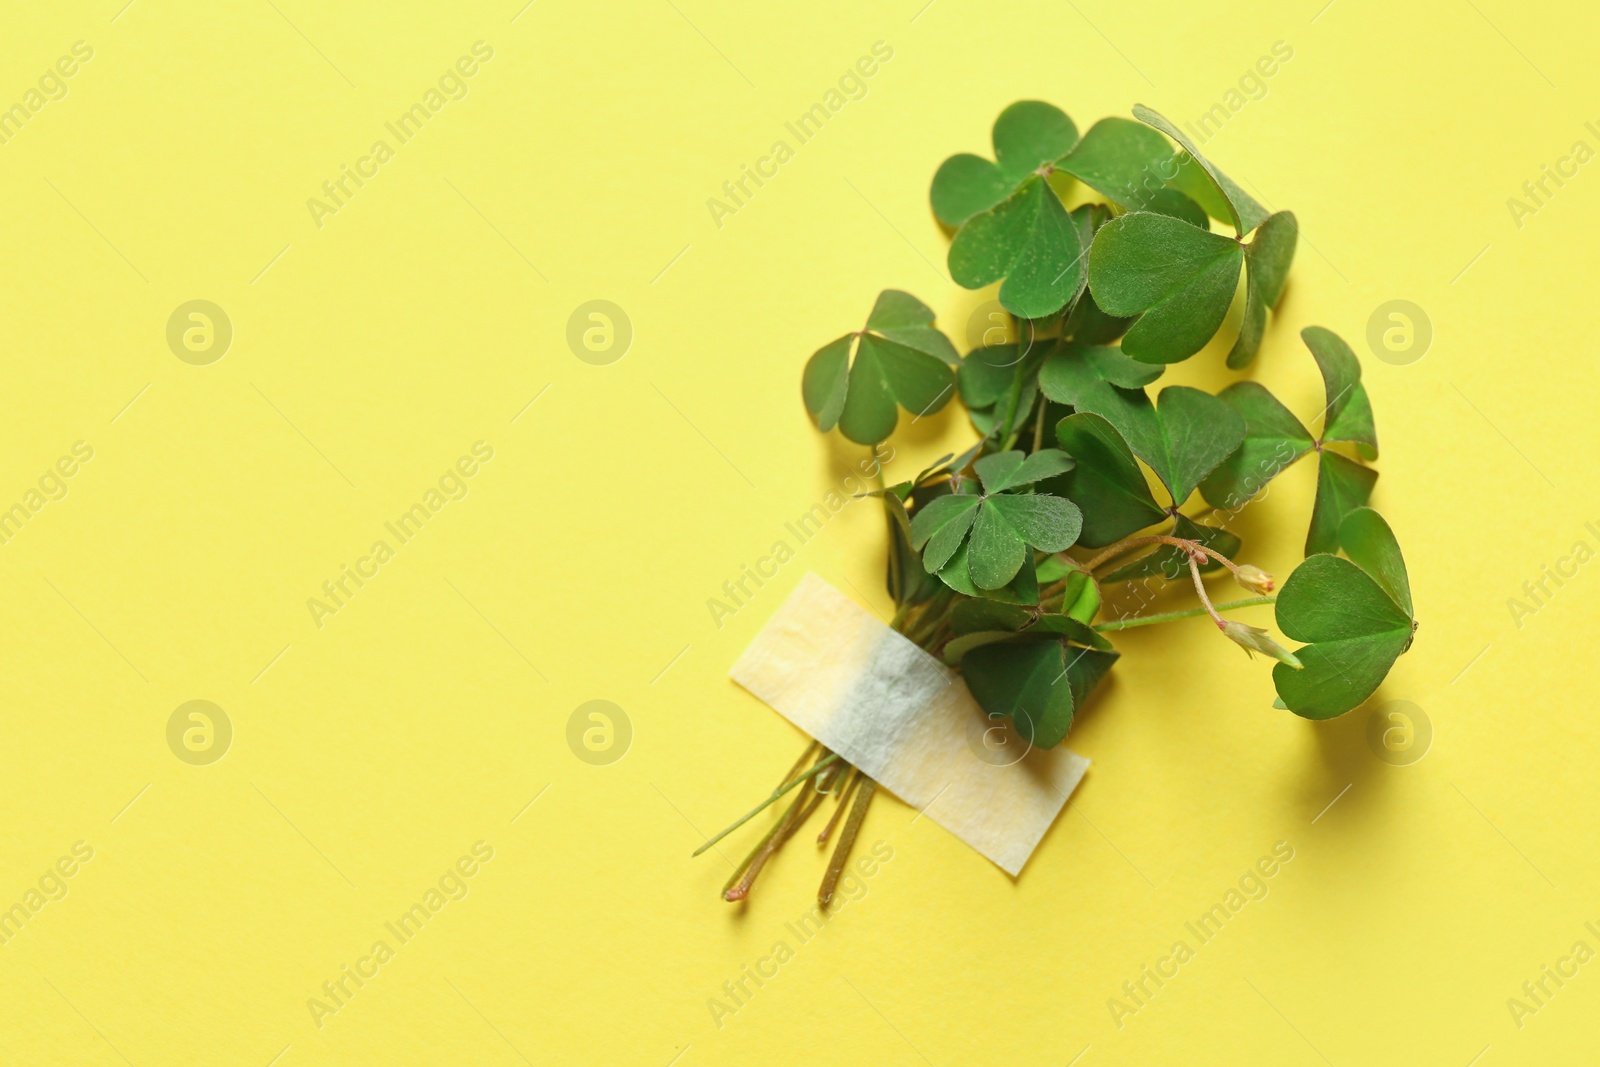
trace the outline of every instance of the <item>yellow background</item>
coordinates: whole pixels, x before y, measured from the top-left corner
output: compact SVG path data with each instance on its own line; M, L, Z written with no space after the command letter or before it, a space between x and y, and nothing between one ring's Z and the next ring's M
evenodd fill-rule
M1583 569L1519 628L1506 604L1599 521L1592 314L1600 176L1585 168L1519 228L1505 204L1600 119L1587 6L1497 1L1077 4L648 2L325 5L296 0L70 2L8 7L0 40L0 103L16 102L79 39L95 54L0 152L0 322L4 337L0 508L19 501L77 440L95 454L0 552L4 718L0 907L19 901L78 840L96 853L0 952L0 1059L9 1064L781 1063L1006 1064L1282 1063L1495 1065L1589 1062L1600 1027L1600 963L1591 963L1518 1028L1505 1002L1600 923L1593 631L1600 576ZM747 908L717 901L727 861L689 850L769 788L802 744L794 730L726 679L728 665L807 569L884 611L879 513L848 508L719 630L705 605L837 482L859 451L813 433L799 404L799 370L814 348L862 322L879 288L904 287L933 305L958 343L983 300L949 282L927 182L949 153L986 150L992 117L1013 99L1047 98L1087 126L1142 101L1186 123L1219 101L1278 40L1295 54L1205 148L1270 207L1296 210L1304 239L1255 374L1310 421L1321 387L1296 331L1329 325L1360 351L1384 449L1376 500L1404 544L1422 629L1375 701L1413 700L1433 723L1432 750L1411 767L1384 764L1366 743L1370 707L1320 725L1271 709L1270 673L1196 621L1122 634L1123 662L1069 741L1095 765L1017 881L891 797L876 803L862 835L895 855L808 945L785 931L809 904L823 862L799 842L769 868ZM427 527L319 629L305 604L480 439L495 454ZM495 851L454 901L318 1029L306 1003L480 839ZM321 229L305 206L480 39L494 58ZM1280 840L1295 859L1120 1029L1106 1006ZM1287 575L1305 534L1314 470L1306 461L1239 520L1247 560ZM1373 359L1363 338L1373 309L1398 297L1424 307L1436 333L1426 358L1405 367ZM166 347L167 316L194 298L224 307L236 334L220 362L192 367ZM567 316L591 298L624 307L635 337L620 362L593 367L567 349ZM191 767L167 748L168 716L194 698L225 708L235 736L220 762ZM594 698L625 708L635 736L619 763L589 766L566 746L568 716ZM880 40L894 55L809 144L783 130ZM719 229L705 202L783 137L796 156ZM740 1011L714 1024L707 1002L784 938L796 954ZM891 477L971 438L954 411L901 436ZM1218 388L1221 342L1166 378Z

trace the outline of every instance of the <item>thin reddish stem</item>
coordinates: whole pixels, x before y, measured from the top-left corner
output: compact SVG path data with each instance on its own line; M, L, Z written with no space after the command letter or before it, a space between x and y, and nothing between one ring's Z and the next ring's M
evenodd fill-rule
M1139 546L1149 544L1165 544L1181 548L1191 555L1197 550L1226 567L1237 577L1240 568L1226 556L1197 541L1165 535L1148 535L1128 539L1106 549L1086 563L1079 565L1084 570L1093 571L1109 560Z
M1212 619L1220 629L1226 630L1226 620L1220 615L1212 604L1206 592L1199 568L1199 563L1204 557L1196 552L1191 552L1188 557L1189 566L1198 597Z

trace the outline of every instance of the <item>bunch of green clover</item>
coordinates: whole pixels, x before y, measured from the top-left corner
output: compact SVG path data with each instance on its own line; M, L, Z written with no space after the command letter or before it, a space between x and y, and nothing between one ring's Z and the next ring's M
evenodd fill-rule
M881 292L863 327L821 347L804 368L802 398L818 427L873 448L893 434L904 410L913 420L938 411L958 395L981 439L967 451L879 492L889 517L888 588L897 605L894 627L959 670L987 716L1008 719L1030 746L1054 747L1118 656L1107 633L1204 613L1239 646L1271 657L1279 705L1310 719L1335 717L1365 702L1409 645L1416 626L1405 567L1391 528L1368 504L1376 476L1377 438L1358 362L1343 340L1319 326L1301 332L1326 384L1326 401L1316 435L1257 381L1238 381L1215 395L1179 385L1147 393L1166 368L1203 350L1222 327L1244 278L1241 325L1226 362L1234 370L1252 364L1283 291L1298 237L1292 213L1269 213L1209 161L1170 122L1146 108L1098 122L1082 137L1069 116L1045 102L1018 102L1002 112L993 127L994 160L959 153L939 167L930 193L934 214L953 234L948 264L954 281L971 290L999 283L998 300L1014 319L1016 343L984 345L960 357L922 302L896 289ZM699 848L698 855L790 793L789 807L735 868L721 895L743 901L766 864L830 795L837 807L816 840L839 836L817 895L827 905L875 791L874 782L814 741L767 798ZM1302 561L1274 597L1272 576L1235 560L1242 541L1219 524L1261 493L1275 475L1315 451L1319 478ZM1186 571L1201 605L1193 609L1099 621L1104 586L1150 578L1183 579ZM1278 628L1303 646L1289 652L1262 629L1224 618L1229 609L1274 602ZM1256 596L1214 605L1202 578L1223 569ZM1068 210L1061 200L1076 181L1107 198ZM1183 513L1197 491L1209 508ZM1212 233L1213 218L1236 234Z
M898 290L882 292L862 328L821 347L804 368L803 400L818 428L872 447L892 435L904 409L913 419L934 413L958 395L981 438L970 450L880 493L889 515L888 588L898 607L895 627L961 670L974 697L991 717L1007 717L1031 745L1053 747L1118 656L1105 634L1159 617L1097 621L1103 586L1155 575L1191 580L1203 607L1163 617L1208 614L1226 637L1271 657L1279 705L1310 719L1337 716L1365 702L1410 644L1415 625L1403 558L1388 524L1366 505L1376 479L1377 434L1357 358L1336 334L1316 326L1301 333L1327 385L1320 432L1313 433L1259 382L1240 380L1215 395L1181 385L1148 392L1167 366L1200 352L1221 328L1244 278L1242 321L1226 365L1239 370L1253 362L1283 290L1298 238L1292 212L1269 213L1161 116L1139 105L1132 120L1106 117L1081 136L1068 115L1047 103L1024 101L1003 110L993 127L994 160L963 153L944 161L931 184L931 209L954 234L947 259L952 279L969 290L999 283L998 301L1015 320L1017 341L958 354L924 303ZM1240 538L1179 512L1197 491L1217 515L1237 512L1281 471L1314 451L1319 476L1303 560L1277 593L1213 605L1201 576L1225 568L1253 594L1271 593L1272 577L1236 561ZM1278 629L1304 646L1290 652L1261 630L1222 617L1229 608L1274 602ZM1061 200L1076 181L1107 198L1068 210ZM1212 218L1235 232L1212 232Z

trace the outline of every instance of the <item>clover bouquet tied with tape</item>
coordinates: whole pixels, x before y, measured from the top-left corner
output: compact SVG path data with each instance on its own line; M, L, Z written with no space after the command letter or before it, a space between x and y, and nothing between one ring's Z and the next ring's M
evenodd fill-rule
M1257 380L1239 380L1215 394L1176 384L1151 393L1166 367L1199 353L1218 334L1236 297L1244 304L1226 366L1239 371L1252 365L1285 287L1299 232L1291 211L1269 212L1200 152L1177 127L1149 108L1100 120L1081 136L1070 116L1048 103L1024 100L1005 109L992 126L993 159L958 153L941 164L931 183L932 213L950 231L949 274L967 290L994 285L1017 340L958 353L925 303L897 289L882 291L862 326L818 348L803 370L803 402L817 428L873 449L893 434L904 412L916 420L959 398L980 439L961 456L948 456L911 480L879 488L889 531L887 590L897 606L894 628L959 672L986 715L1008 721L1031 748L1056 747L1119 656L1108 634L1203 615L1244 652L1271 660L1277 706L1311 720L1336 717L1366 702L1413 639L1415 621L1405 564L1390 525L1368 504L1376 480L1377 436L1357 357L1337 334L1315 325L1300 334L1324 381L1326 402L1313 432ZM874 783L815 741L762 803L700 850L787 796L788 807L723 887L725 900L744 900L765 863L830 796L837 805L817 841L838 840L818 897L827 904L874 791ZM1239 559L1242 539L1222 526L1291 464L1314 454L1318 480L1301 562L1284 582ZM1118 584L1155 578L1191 583L1198 606L1166 613L1105 618L1104 600ZM1263 629L1225 617L1231 610L1272 603L1279 631L1302 646L1291 650ZM1225 576L1251 596L1218 603L1205 583Z

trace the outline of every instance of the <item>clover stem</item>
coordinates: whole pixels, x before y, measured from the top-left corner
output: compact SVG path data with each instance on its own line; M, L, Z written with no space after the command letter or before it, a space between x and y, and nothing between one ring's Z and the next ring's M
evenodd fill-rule
M921 611L913 618L908 615L906 619L890 625L909 639L925 649L929 647L929 640L932 635L947 618L950 599L949 591L945 589L935 594L921 607Z
M1185 619L1210 614L1206 607L1200 607L1096 624L1093 628L1098 632L1109 632ZM1277 597L1268 595L1211 605L1211 611L1221 612L1275 603Z
M1069 575L1045 586L1040 591L1040 605L1042 606L1048 601L1065 594L1067 584L1071 576ZM1094 576L1087 567L1075 561L1063 556L1063 561L1073 568L1074 572L1083 574L1094 582Z
M1198 542L1194 542L1196 548L1224 566L1238 579L1243 583L1243 579L1240 567L1228 558L1205 545Z
M805 781L812 780L815 788L798 793L770 829L759 839L733 871L722 889L722 898L732 903L747 899L761 870L830 795L835 796L838 807L818 837L818 845L824 844L843 825L818 893L824 907L831 900L877 784L816 740L811 741L768 798L697 848L693 854L697 857ZM944 589L919 605L900 605L891 626L925 649L932 649L948 630L952 592ZM815 753L816 761L801 774L801 768Z
M723 891L724 900L736 902L747 898L755 880L767 862L789 838L810 816L821 803L823 794L814 792L808 795L803 791L797 795L784 816L747 859L742 878L730 878Z
M816 793L831 796L837 796L839 791L836 787L840 781L848 772L853 771L853 767L842 761L833 765L828 772L820 776L813 781L813 788Z
M849 806L850 799L862 779L857 768L851 767L848 773L849 779L842 790L838 795L836 810L818 836L817 841L819 846L825 844L842 819Z
M820 747L820 742L813 740L781 779L775 789L780 788L800 771L805 762Z
M750 850L735 868L721 890L724 900L744 899L753 883L754 875L759 873L759 867L753 872L743 886L742 891L737 897L730 897L729 894L751 868L757 859L790 821L796 809L807 797L800 793L794 800L784 814Z
M792 778L773 792L768 798L697 848L691 855L698 856L766 808L777 801L791 789L827 769L842 758L838 753L833 753L821 759L807 771Z
M828 905L863 821L868 807L876 791L876 782L862 774L860 778L861 785L851 806L849 814L827 868L818 892L818 901L824 908Z
M926 612L926 606L922 605L920 611L915 608L907 608L902 613L898 613L891 623L891 628L914 641L913 633L921 621L922 617Z
M1000 451L1008 451L1016 440L1015 424L1023 383L1026 377L1028 358L1031 354L1035 337L1035 327L1032 319L1027 319L1029 338L1027 348L1020 353L1016 362L1012 385L1008 393L1006 417L999 438L1003 442Z
M1239 568L1231 559L1197 541L1165 535L1147 535L1125 539L1109 547L1087 562L1078 565L1082 570L1093 571L1108 561L1134 548L1150 544L1165 544L1181 548L1191 555L1198 550L1229 569L1236 577L1239 573Z
M1112 560L1136 548L1157 542L1160 537L1152 535L1125 539L1106 548L1086 562L1077 564L1083 570L1092 572Z
M1205 557L1198 552L1191 550L1188 559L1189 567L1197 593L1198 598L1219 629L1226 629L1226 622L1213 606L1206 592L1203 580L1200 573L1199 564Z

